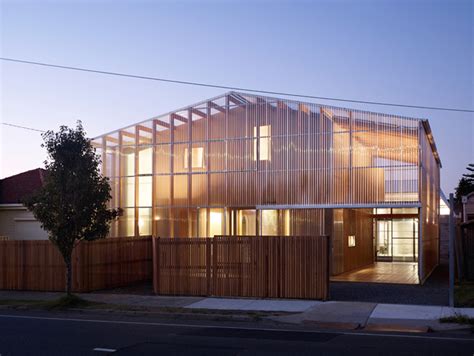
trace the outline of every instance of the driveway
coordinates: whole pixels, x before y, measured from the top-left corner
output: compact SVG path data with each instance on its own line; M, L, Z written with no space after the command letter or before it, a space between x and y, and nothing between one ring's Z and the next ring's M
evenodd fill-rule
M415 285L376 283L346 282L330 282L330 299L336 301L347 301L370 302L393 304L439 305L448 305L448 266L438 266L425 283L424 285Z

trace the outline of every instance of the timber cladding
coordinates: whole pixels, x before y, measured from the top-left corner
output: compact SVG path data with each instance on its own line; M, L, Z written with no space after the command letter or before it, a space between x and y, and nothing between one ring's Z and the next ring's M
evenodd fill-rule
M91 242L81 242L75 249L73 255L73 267L72 286L74 292L85 292L128 285L133 283L152 279L152 251L151 237L143 238L112 238ZM50 241L0 241L0 289L16 290L65 291L65 265L60 254Z
M179 295L198 295L280 298L320 299L325 300L329 298L329 245L328 236L219 236L218 237L197 239L189 238L153 238L154 270L154 290L156 294Z

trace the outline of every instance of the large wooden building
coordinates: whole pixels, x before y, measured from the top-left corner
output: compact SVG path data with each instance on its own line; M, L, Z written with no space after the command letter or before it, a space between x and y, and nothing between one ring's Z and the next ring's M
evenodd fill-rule
M202 237L220 235L330 235L332 244L331 273L336 276L379 262L396 263L411 263L416 269L416 282L424 280L438 263L439 246L438 223L440 172L441 165L432 134L427 120L306 103L233 92L94 138L93 142L102 156L103 173L110 178L113 189L112 206L122 208L124 213L111 229L111 236L152 235L166 237Z

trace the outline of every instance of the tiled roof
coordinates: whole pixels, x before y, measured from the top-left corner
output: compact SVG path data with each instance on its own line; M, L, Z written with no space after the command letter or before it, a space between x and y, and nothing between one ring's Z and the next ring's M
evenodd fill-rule
M44 180L45 170L40 168L24 172L0 180L0 204L9 204L20 203L23 198L31 194L43 185Z

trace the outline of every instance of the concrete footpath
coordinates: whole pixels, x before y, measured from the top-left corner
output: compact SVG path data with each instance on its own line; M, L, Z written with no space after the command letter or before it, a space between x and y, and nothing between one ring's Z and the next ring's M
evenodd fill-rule
M445 306L429 306L394 304L328 301L327 302L299 300L264 300L242 299L206 298L185 307L196 309L202 308L207 309L250 311L259 311L286 312L291 314L267 317L272 320L285 323L305 325L324 328L351 329L359 329L387 331L410 331L449 330L461 328L458 324L440 323L438 319L450 316L463 315L474 318L474 308L452 308Z
M100 293L84 293L78 295L88 301L133 307L156 309L157 308L180 308L195 312L200 310L204 312L209 310L231 312L266 312L272 314L264 317L275 322L333 329L358 329L388 331L410 331L449 330L462 328L459 324L440 323L439 319L443 317L462 315L474 318L474 308L452 308L445 306L431 306L353 302L298 300L231 298L212 298L192 297L114 294ZM0 291L0 300L54 300L64 294L60 293L6 291Z

